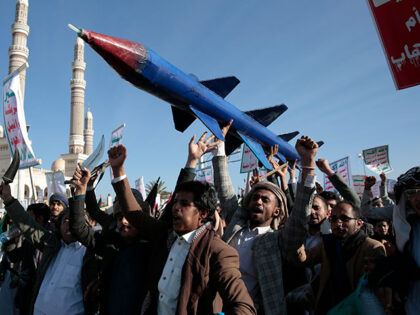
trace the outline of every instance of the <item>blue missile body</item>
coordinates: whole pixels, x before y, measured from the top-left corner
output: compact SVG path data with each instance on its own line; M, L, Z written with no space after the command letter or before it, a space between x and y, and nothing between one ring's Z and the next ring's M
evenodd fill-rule
M288 161L300 160L294 147L266 127L288 108L284 105L279 105L269 108L246 112L241 111L224 99L240 81L234 77L228 77L205 81L200 81L192 75L187 74L175 67L152 50L138 43L81 29L78 34L86 42L124 79L141 89L171 104L176 130L183 132L197 117L218 138L226 141L226 153L229 154L243 142L247 144L264 166L268 169L272 169L263 149L277 144L279 149L278 157L284 162ZM232 118L233 123L225 140L224 138L220 126L227 123Z

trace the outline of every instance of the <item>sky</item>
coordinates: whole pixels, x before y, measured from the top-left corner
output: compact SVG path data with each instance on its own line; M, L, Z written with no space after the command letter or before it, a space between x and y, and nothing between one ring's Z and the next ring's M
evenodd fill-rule
M227 97L227 101L244 111L286 103L289 109L268 128L278 134L299 130L301 134L326 142L319 150L318 157L334 161L350 155L353 174L363 174L363 164L358 155L362 150L382 145L389 145L391 166L394 170L388 178L396 178L412 166L419 165L420 147L420 127L419 86L397 91L394 85L374 23L365 0L342 1L214 0L210 1L172 0L143 1L137 0L73 0L37 1L29 0L28 22L30 29L28 40L29 54L24 107L27 123L31 126L29 134L36 157L42 159L42 168L50 169L52 162L68 151L70 120L70 82L72 74L71 65L76 34L67 27L68 23L89 30L138 42L148 47L186 73L192 73L202 80L234 75L242 81ZM134 87L119 77L87 44L85 50L86 73L85 111L90 107L94 121L94 148L98 143L102 134L109 143L111 131L122 123L126 123L123 142L128 152L126 169L131 185L142 175L146 183L160 176L169 190L173 189L180 169L186 164L188 142L193 134L199 135L207 129L197 119L183 134L175 130L169 104ZM1 0L0 5L0 69L5 78L8 70L8 51L12 38L10 31L15 12L16 0ZM230 172L235 188L244 186L245 175L239 173L240 163L230 163ZM105 176L98 188L100 194L112 193L109 176ZM367 169L367 175L375 175ZM317 180L322 181L320 172Z

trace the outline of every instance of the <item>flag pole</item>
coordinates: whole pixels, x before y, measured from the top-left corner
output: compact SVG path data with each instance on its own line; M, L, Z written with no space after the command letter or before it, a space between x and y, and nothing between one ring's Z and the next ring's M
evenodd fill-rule
M32 201L34 203L36 202L35 191L34 183L33 178L33 172L32 168L34 167L30 166L32 167L29 167L30 180L31 182L32 192L33 196Z

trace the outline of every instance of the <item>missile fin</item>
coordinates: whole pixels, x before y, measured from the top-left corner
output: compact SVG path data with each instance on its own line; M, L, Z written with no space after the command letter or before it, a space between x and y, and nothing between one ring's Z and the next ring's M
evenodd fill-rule
M238 133L251 150L263 165L263 166L269 170L273 169L272 168L266 156L263 148L262 145L251 138L245 135L238 131Z
M200 83L217 94L223 98L225 98L240 82L240 80L233 76L228 77L218 78L210 80L200 81Z
M287 142L291 140L299 134L299 131L295 131L293 132L292 132L284 134L283 134L277 136L283 139L283 140Z
M173 120L175 125L175 129L181 132L183 132L193 123L196 118L187 112L177 108L173 106L171 106L173 115Z
M231 130L229 130L229 131L225 138L225 152L227 156L228 156L236 150L243 142L242 138L235 132ZM230 128L233 129L233 127Z
M270 107L254 110L243 112L258 122L262 125L266 127L269 125L288 109L287 105L282 104L281 105L277 105Z
M225 139L223 135L217 120L206 114L202 112L190 105L190 108L202 122L217 138L223 141L225 141Z

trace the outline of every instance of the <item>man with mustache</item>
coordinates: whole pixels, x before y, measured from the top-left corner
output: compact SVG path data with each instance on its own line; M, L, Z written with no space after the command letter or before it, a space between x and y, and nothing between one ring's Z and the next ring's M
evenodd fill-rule
M284 295L284 286L283 261L289 254L293 254L305 240L307 231L307 224L311 209L312 198L315 192L315 157L318 150L318 144L310 138L305 136L297 141L296 149L302 161L302 166L301 178L298 184L296 198L293 210L289 218L285 194L278 185L268 182L260 182L254 185L243 201L242 207L238 205L236 194L230 179L227 164L227 158L224 152L224 142L219 143L213 162L215 184L227 224L223 239L230 245L238 250L240 261L240 268L244 281L257 309L258 314L275 315L287 313ZM284 228L276 230L281 223L285 223Z
M312 266L321 262L321 270L315 310L315 314L324 314L333 307L354 291L361 277L365 271L366 259L374 259L380 256L385 256L385 248L381 243L368 237L361 229L363 222L360 218L361 216L360 209L347 202L339 202L333 209L329 219L331 223L332 234L324 235L321 243L313 248L305 250L304 245L297 252L298 261L306 266Z
M223 310L227 314L255 314L255 309L251 299L241 278L238 255L236 251L221 240L216 234L211 223L217 204L216 192L212 186L198 182L185 182L177 186L176 193L171 211L172 225L166 220L157 220L144 213L135 200L128 183L123 165L127 155L125 147L120 145L109 149L108 154L110 163L115 177L119 181L114 181L113 185L125 217L138 229L140 237L153 242L153 254L148 274L149 304L145 308L147 314L214 314ZM201 137L199 143L203 142Z

